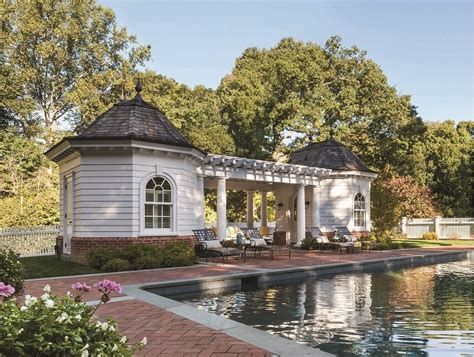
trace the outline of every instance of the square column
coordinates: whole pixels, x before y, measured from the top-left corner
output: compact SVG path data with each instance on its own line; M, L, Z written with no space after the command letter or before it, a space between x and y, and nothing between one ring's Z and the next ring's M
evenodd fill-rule
M226 228L227 224L226 211L226 178L219 178L217 182L217 237L220 241L226 238Z
M320 227L320 187L316 186L313 186L312 195L312 205L311 203L312 211L312 226L315 227Z
M254 191L247 191L247 228L252 229L254 228Z
M305 237L306 232L305 211L305 185L301 184L298 186L297 203L297 245L299 246L304 239Z
M261 227L267 227L268 223L267 212L267 192L265 191L261 191L261 197L262 195L261 202Z

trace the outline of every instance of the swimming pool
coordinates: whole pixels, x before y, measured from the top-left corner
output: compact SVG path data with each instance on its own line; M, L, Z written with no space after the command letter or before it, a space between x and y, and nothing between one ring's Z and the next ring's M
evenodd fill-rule
M341 356L388 356L393 355L426 356L469 355L474 354L474 254L462 261L389 271L366 273L350 273L321 278L311 278L263 287L216 293L208 292L197 295L172 296L173 298L207 311L296 341Z

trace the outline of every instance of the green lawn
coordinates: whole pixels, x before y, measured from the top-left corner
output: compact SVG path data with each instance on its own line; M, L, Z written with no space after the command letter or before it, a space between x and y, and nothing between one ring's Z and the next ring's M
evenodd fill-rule
M417 240L407 239L405 240L394 240L393 243L401 243L404 247L415 248L433 248L438 247L459 246L474 246L474 240L431 240L433 241L427 240Z
M58 260L56 256L40 256L36 257L30 257L20 258L21 262L25 265L26 271L26 279L38 278L62 276L73 275L77 275L99 273L99 271L93 268L75 263Z

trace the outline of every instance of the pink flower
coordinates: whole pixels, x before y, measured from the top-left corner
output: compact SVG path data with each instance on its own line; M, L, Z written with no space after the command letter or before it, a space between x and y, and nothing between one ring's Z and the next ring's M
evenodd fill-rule
M0 282L0 296L7 297L8 297L14 294L15 290L11 285L6 285L2 282Z
M99 288L98 290L104 294L108 294L112 292L118 293L121 294L122 290L121 285L113 281L105 279L105 280L100 281L95 285Z
M83 292L88 292L90 291L92 287L87 285L88 284L84 283L77 282L71 285L72 290L73 289L77 290L77 291L82 293Z

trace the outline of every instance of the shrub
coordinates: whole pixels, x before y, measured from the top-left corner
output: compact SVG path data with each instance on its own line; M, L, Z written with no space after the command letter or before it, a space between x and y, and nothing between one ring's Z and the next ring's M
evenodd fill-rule
M98 269L102 269L102 268L106 263L112 259L116 258L120 255L117 249L103 248L98 248L96 249L88 252L87 257L88 262L91 267Z
M119 249L114 249L100 248L88 253L88 261L90 266L101 270L107 272L144 269L150 269L164 267L169 267L190 265L195 262L195 254L193 249L183 242L172 242L163 247L154 246L146 244L140 244L132 245Z
M122 271L131 270L131 268L130 264L127 260L120 258L113 258L103 265L101 269L102 271L107 272Z
M109 301L111 292L121 293L120 284L105 280L98 283L99 290L102 294L99 305L93 307L81 302L81 295L92 288L83 283L76 283L71 287L77 290L78 294L75 298L69 295L62 297L52 294L49 286L45 286L43 295L39 298L26 295L22 305L14 298L10 298L0 303L0 355L11 356L100 356L132 356L135 351L142 348L146 342L146 338L134 346L126 345L126 337L119 332L113 319L106 322L91 321L94 313L100 305Z
M0 249L0 282L2 282L6 285L12 286L15 290L17 294L20 293L23 287L23 283L25 274L25 270L23 265L20 261L17 254L13 251L9 249Z
M316 247L316 243L315 241L312 237L308 236L306 237L305 237L301 243L301 249L306 250L314 250Z
M425 240L437 240L438 238L437 234L435 233L437 232L425 232L422 237Z
M190 246L183 242L175 242L167 244L162 251L163 256L163 260L162 267L170 267L191 265L194 264L196 258L193 249L189 247Z
M137 270L144 269L153 269L161 267L163 260L162 256L163 255L159 254L158 255L150 256L142 256L137 259L136 260L133 266L133 268Z
M159 247L146 244L137 244L131 245L126 247L119 251L118 257L127 261L133 266L137 260L143 257L152 256L150 257L161 255L161 252Z

